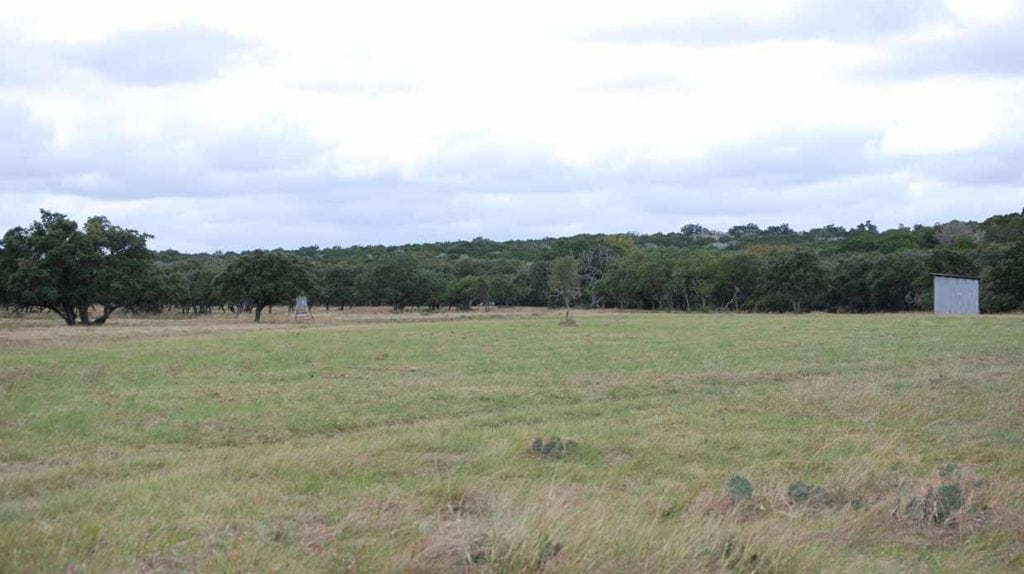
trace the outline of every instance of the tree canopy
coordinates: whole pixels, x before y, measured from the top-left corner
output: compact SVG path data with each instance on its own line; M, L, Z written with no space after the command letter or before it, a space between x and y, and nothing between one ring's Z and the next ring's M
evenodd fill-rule
M472 307L480 304L611 308L793 312L819 311L850 312L925 310L931 307L932 272L982 277L981 310L999 312L1024 309L1024 214L995 215L982 222L958 221L881 230L869 220L850 229L833 225L798 232L785 223L763 227L750 223L719 232L691 222L674 233L636 234L585 234L568 237L498 242L484 239L398 246L306 247L294 250L185 254L170 250L153 253L146 248L147 235L112 225L105 217L93 217L80 226L63 215L43 211L39 222L7 231L0 246L0 304L10 309L49 309L71 324L100 324L117 308L131 311L209 313L219 308L254 311L258 320L264 308L305 295L317 306L386 305L397 311L407 308Z

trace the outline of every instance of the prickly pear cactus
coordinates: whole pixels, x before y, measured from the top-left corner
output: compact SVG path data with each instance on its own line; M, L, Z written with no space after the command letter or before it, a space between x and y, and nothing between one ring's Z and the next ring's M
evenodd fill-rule
M739 475L734 475L728 479L726 486L726 494L734 503L751 500L753 493L753 487L749 480Z

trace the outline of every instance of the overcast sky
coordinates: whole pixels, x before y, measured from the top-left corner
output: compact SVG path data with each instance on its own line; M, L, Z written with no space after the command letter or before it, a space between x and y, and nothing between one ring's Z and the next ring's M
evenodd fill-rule
M869 219L883 228L1019 212L1024 205L1024 13L1021 1L823 0L779 2L516 1L226 2L3 1L0 27L0 231L34 221L42 207L74 216L106 215L116 224L152 233L151 248L205 251L312 245L393 244L486 237L497 240L605 232L668 232L692 222L719 229L750 222L808 228L834 223L848 227Z

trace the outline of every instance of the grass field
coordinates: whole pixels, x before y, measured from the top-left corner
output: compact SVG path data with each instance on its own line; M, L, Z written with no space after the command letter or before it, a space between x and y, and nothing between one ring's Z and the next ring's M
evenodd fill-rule
M119 319L100 329L68 328L44 318L0 319L0 572L221 571L840 571L1021 571L1024 562L1024 316L662 314L579 312L576 327L559 327L557 313L528 310L423 315L348 310L319 315L316 325L295 325L280 310L259 326L242 317ZM945 482L960 486L964 503L941 522L915 516L908 501ZM795 503L786 493L795 481L823 486L829 494L821 504ZM533 438L553 436L577 442L562 459L531 451ZM751 480L753 500L733 502L725 493L725 482L736 473Z

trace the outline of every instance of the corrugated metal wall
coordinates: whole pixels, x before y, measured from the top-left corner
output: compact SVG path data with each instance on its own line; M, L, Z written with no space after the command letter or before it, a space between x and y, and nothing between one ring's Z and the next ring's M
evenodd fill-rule
M979 314L979 291L980 281L976 279L942 276L934 276L934 314L960 315L969 314Z

